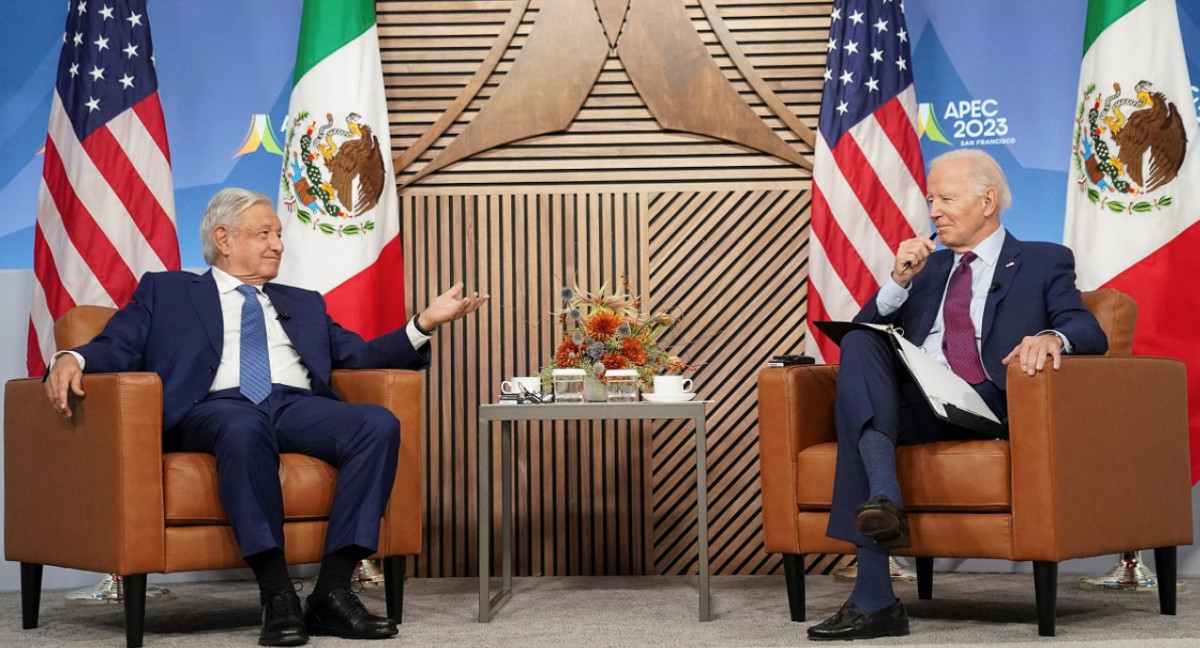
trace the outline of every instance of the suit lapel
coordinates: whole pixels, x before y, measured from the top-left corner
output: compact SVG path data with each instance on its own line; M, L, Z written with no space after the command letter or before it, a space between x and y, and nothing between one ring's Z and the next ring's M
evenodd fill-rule
M906 331L906 337L915 344L921 344L928 335L940 309L940 302L948 280L954 256L952 252L946 251L946 253L929 256L928 266L921 274L927 273L930 283L923 300L933 302L931 306L917 305L913 310L918 316L909 326L911 330Z
M1020 254L1020 242L1010 233L1006 233L1005 240L994 271L992 285L996 288L989 293L986 301L981 330L981 339L986 341L994 320L994 314L997 306L1006 296L1021 265Z
M279 315L278 320L298 354L301 347L299 318L293 316L292 304L285 293L272 284L268 283L263 285L263 291L270 299L272 304Z
M207 272L198 276L192 281L190 289L191 300L197 316L212 347L219 357L223 352L224 331L222 309L215 281L211 269Z

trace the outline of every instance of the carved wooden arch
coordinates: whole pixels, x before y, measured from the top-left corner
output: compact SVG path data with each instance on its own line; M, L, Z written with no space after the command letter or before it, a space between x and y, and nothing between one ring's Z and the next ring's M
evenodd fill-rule
M567 129L587 99L613 46L653 118L665 129L693 133L741 144L810 170L812 165L763 121L730 84L707 51L680 0L557 0L544 4L524 47L492 97L451 143L404 185L411 184L453 163L498 146ZM457 118L495 68L496 61L511 40L515 21L511 15L500 38L505 42L492 48L483 67L452 107L411 148L395 159L397 174L417 159ZM770 90L743 55L710 1L704 12L733 61L755 91L786 126L811 145L815 138Z

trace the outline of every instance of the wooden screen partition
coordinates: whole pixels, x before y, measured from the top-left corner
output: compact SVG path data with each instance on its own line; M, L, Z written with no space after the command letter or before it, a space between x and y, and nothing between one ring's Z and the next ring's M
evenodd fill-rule
M410 313L457 280L493 296L483 311L438 333L427 381L426 549L410 573L422 576L465 576L477 573L475 444L477 404L495 401L501 379L533 373L548 362L562 330L554 318L560 288L574 281L592 290L626 275L651 309L682 313L676 351L701 367L693 375L702 397L716 401L708 412L711 551L713 573L742 574L776 572L779 561L762 552L757 452L755 374L771 354L800 351L803 344L811 151L822 84L831 2L769 0L446 0L377 3L398 183ZM679 423L563 423L521 428L516 437L516 571L522 575L695 573L694 452L691 431Z

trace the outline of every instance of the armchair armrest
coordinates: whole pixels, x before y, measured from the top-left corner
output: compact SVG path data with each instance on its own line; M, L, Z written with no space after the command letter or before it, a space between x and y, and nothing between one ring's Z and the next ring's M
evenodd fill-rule
M1014 521L1014 559L1054 561L1145 548L1190 544L1192 540L1190 471L1185 366L1181 361L1165 358L1080 356L1063 358L1061 369L1040 372L1033 378L1010 366L1008 380Z
M797 455L803 448L820 443L837 441L833 411L838 365L802 365L766 368L759 372L758 383L760 466L763 514L763 534L765 549L770 552L794 553L798 545L797 504L795 487Z
M72 404L73 418L65 419L56 413L46 398L41 379L10 380L5 386L4 441L5 552L6 559L122 574L154 572L165 569L162 444L162 392L159 377L152 373L85 374L82 385L86 395Z
M347 402L378 404L393 412L400 421L401 437L396 476L384 516L383 536L378 555L413 555L421 552L423 495L421 466L423 437L421 410L423 388L421 375L417 371L385 369L360 369L356 370L336 370L332 372L331 387Z

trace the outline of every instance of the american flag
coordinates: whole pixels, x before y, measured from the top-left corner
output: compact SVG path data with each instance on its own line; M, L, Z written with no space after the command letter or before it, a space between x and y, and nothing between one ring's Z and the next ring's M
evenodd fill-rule
M900 241L932 232L925 203L924 167L916 130L916 106L909 39L899 0L836 0L832 13L823 94L815 154L809 256L808 321L851 319L889 275ZM810 325L808 352L826 362L838 362L838 347Z
M41 375L54 348L53 323L74 305L122 306L127 302L143 272L180 268L180 257L174 217L174 197L165 124L158 93L145 0L71 0L68 11L49 122L34 241L34 283L26 364L31 375Z

